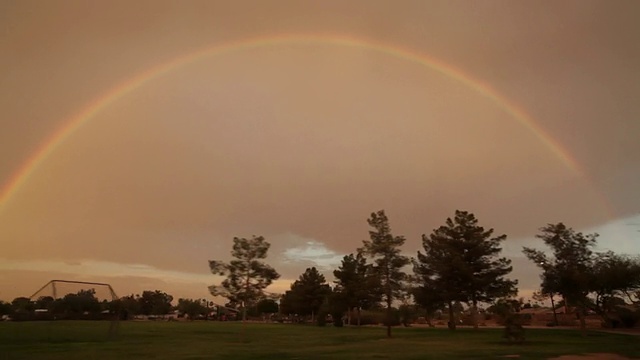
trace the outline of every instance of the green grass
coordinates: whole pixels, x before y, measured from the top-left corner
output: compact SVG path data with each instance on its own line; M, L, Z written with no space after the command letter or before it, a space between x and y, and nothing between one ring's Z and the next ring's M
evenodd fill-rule
M0 322L0 359L230 359L445 359L487 359L518 354L523 359L544 359L558 355L597 352L608 352L640 358L640 336L591 332L584 339L576 330L544 329L526 329L527 341L521 345L509 345L502 340L502 329L459 329L454 332L443 329L415 328L393 328L393 339L386 339L384 329L375 327L349 328L318 327L309 325L253 324L206 322L123 322L119 324L118 338L114 340L107 340L109 322L61 322L40 322Z

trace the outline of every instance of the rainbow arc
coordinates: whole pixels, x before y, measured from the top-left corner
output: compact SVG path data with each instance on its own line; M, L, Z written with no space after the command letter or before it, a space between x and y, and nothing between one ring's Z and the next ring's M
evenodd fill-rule
M253 38L205 47L152 67L127 79L86 104L78 113L63 122L59 129L50 135L9 179L0 191L0 210L1 212L9 201L59 146L72 136L76 131L89 122L102 110L155 79L199 60L250 49L273 47L291 44L308 44L329 45L361 49L379 52L410 62L416 63L461 83L498 105L515 120L535 135L544 146L550 151L570 170L579 176L584 177L580 167L573 157L523 110L487 84L451 65L424 54L390 44L342 35L321 34L299 35L284 34Z

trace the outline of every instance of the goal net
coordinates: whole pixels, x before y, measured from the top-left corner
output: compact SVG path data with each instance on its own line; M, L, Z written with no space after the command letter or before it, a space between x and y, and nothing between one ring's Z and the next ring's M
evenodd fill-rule
M106 283L63 280L51 280L32 295L16 315L15 321L32 321L35 328L30 337L37 336L43 341L99 341L113 339L117 336L121 311L117 296L111 285Z

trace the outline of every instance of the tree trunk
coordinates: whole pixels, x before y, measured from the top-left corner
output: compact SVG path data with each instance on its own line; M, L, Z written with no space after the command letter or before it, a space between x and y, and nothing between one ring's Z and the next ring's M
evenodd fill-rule
M555 307L553 294L550 294L550 298L552 307L553 314L555 326L558 326L559 324Z
M243 308L242 321L245 322L246 322L247 309L246 304L247 303L243 303Z
M428 311L425 315L425 319L426 323L429 327L434 327L431 320L431 317Z
M352 309L353 308L349 307L347 313L347 325L351 326Z
M391 317L392 313L391 309L392 301L392 292L390 280L390 275L388 270L387 268L386 277L386 284L387 300L387 337L390 338L391 336Z
M315 322L314 321L314 312L312 309L311 318L311 323Z
M361 324L361 310L359 306L357 308L357 325L360 326Z
M478 320L477 301L473 299L473 303L471 311L472 320L473 324L473 328L477 330L478 328Z
M448 326L450 330L454 330L456 329L456 325L454 315L453 302L451 301L450 300L448 304L449 314L449 319Z
M613 320L608 314L610 313L605 310L609 307L606 304L606 300L604 300L600 301L597 297L595 304L595 305L592 309L594 312L601 317L603 325L606 327L614 326L613 321Z
M250 281L250 265L251 261L249 259L247 262L247 269L245 285L245 298L243 302L243 316L242 321L246 323L246 315L247 313L246 308L248 304L248 300L247 298L249 293Z
M579 316L581 334L583 337L587 335L586 330L586 322L585 315L584 306L585 305L581 304L575 309L578 313L578 318Z
M390 298L388 298L387 305L387 310L386 314L387 322L387 337L391 338L391 313L392 315L391 308L391 303Z

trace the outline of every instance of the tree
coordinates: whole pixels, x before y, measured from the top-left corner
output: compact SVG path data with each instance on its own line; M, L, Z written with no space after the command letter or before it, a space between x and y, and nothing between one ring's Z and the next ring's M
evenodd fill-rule
M246 321L246 311L247 307L251 306L260 299L264 297L264 289L280 276L275 269L260 260L266 258L270 244L261 236L256 237L255 234L251 239L239 238L235 237L233 240L233 249L231 253L235 259L227 263L219 261L209 261L209 265L212 273L223 276L227 276L220 286L210 286L209 288L213 296L224 296L232 303L241 304L243 308L243 321Z
M130 295L124 296L111 302L110 307L110 311L119 314L119 319L126 320L132 317L141 313L141 305L139 301L140 296L138 294L138 298L132 294Z
M145 315L164 315L170 312L172 307L171 303L173 300L173 296L158 290L153 291L143 291L142 295L138 298L138 302L140 307L140 312Z
M67 303L64 298L60 299L55 299L51 296L40 296L34 303L35 309L46 309L48 313L57 315L65 312L67 308Z
M347 307L348 313L348 324L351 324L351 309L357 308L357 324L360 325L360 315L361 309L368 309L373 305L380 302L382 294L380 286L379 278L375 273L372 266L366 262L366 257L359 251L355 256L352 254L345 256L342 260L341 266L333 272L335 279L336 287L335 291L341 295L334 295L343 301Z
M417 257L414 261L414 273L420 283L423 292L431 291L439 294L431 296L432 300L444 300L449 306L449 325L452 330L456 328L453 305L455 301L470 303L475 327L477 328L477 306L479 302L491 302L495 299L515 294L517 282L504 277L512 271L511 261L499 255L502 250L500 244L506 239L506 235L493 236L494 229L486 230L478 225L478 221L472 213L464 211L456 210L454 218L447 218L446 224L433 231L429 236L423 235L422 240L425 253L418 252Z
M34 310L36 305L32 302L31 302L29 298L25 297L18 297L14 299L13 299L11 303L12 306L14 310L14 312L30 312Z
M555 300L554 296L554 292L541 286L541 290L533 292L532 297L536 302L542 302L549 298L551 305L554 321L554 325L557 326L559 325L556 308Z
M326 308L327 312L332 316L333 322L334 327L343 327L343 320L342 318L344 314L349 308L348 302L343 292L342 292L336 287L334 287L329 295L327 299Z
M387 336L391 337L392 304L395 298L399 296L404 289L404 283L407 279L407 275L403 272L402 268L409 264L410 261L408 257L401 255L400 248L405 242L404 236L394 236L391 231L388 219L383 209L375 213L372 213L367 222L374 229L369 231L370 240L363 240L363 247L361 250L364 254L372 258L374 263L373 268L380 280L381 287L384 293L383 297L386 304L387 332Z
M55 300L53 297L49 296L40 296L35 302L35 307L38 309L46 309L50 311L51 311Z
M523 301L518 299L510 298L499 298L491 305L486 309L487 313L498 315L505 317L509 314L519 312L523 306Z
M542 282L541 286L544 292L551 292L561 294L566 303L576 307L576 311L580 321L580 327L583 335L586 335L586 326L585 317L591 283L590 272L594 265L595 259L592 249L595 245L598 234L584 234L577 232L561 223L547 225L540 229L540 234L535 235L552 249L553 257L549 258L543 251L526 247L522 248L524 255L544 271L541 275Z
M416 304L420 306L425 312L425 320L430 327L434 326L431 321L432 317L436 312L444 309L446 303L444 299L440 294L440 292L436 289L428 287L430 283L426 283L422 285L414 286L411 290L411 294Z
M266 298L261 300L257 303L257 310L259 314L273 314L278 313L279 309L278 303L275 300Z
M612 323L612 319L608 316L615 310L618 305L624 304L626 300L630 302L634 301L631 294L635 291L640 290L640 260L625 256L612 253L614 252L596 253L590 273L590 289L594 296L593 300L589 305L592 310L602 317L605 322Z
M284 313L294 313L303 316L311 315L312 321L331 292L331 288L326 282L324 275L320 274L316 268L312 267L306 269L304 273L291 285L290 290L284 294L281 305Z
M206 315L208 311L207 307L206 307L201 299L184 299L180 298L178 301L177 308L178 311L188 316L189 319L192 320L196 319L200 315Z
M11 304L7 302L0 300L0 316L4 315L8 315L12 313L13 311Z
M74 294L75 293L68 294L63 297L61 301L61 306L64 312L72 314L82 314L86 312L94 314L100 312L100 305L99 301L95 296L95 289L90 289L88 290L81 290Z

